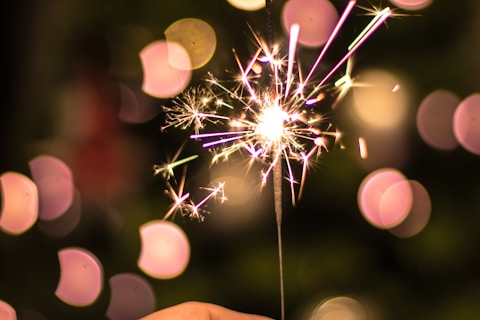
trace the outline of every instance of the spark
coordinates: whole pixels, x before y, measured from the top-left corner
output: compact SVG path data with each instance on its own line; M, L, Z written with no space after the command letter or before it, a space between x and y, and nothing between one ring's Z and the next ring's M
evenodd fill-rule
M359 5L356 6L366 12L362 15L369 16L375 16L379 14L383 9L381 7L373 5L371 7L367 7ZM398 9L390 9L391 13L390 16L393 17L418 16L420 16L415 14L409 13L402 13L398 12Z
M184 193L185 180L186 176L186 168L177 188L175 188L170 180L166 180L166 192L173 201L173 202L169 209L164 216L164 221L177 213L183 216L187 216L192 219L195 219L199 221L203 221L206 213L208 213L204 206L211 200L219 198L220 202L222 203L227 200L224 191L225 182L221 182L213 187L203 187L199 189L207 191L207 195L203 197L200 201L196 202L193 201L189 193Z
M174 169L179 166L198 158L198 155L193 155L188 157L168 163L161 165L153 165L154 175L163 174L165 178L169 179L169 178L174 176ZM174 157L176 158L179 155L177 154L178 155Z
M359 137L358 140L359 150L360 156L363 160L364 159L368 158L368 153L367 144L364 138L363 137Z
M169 209L164 216L164 220L168 219L178 213L182 216L186 216L203 222L205 215L208 211L203 207L211 200L219 198L220 202L222 203L227 200L227 199L224 193L224 187L225 183L220 183L214 187L202 187L199 189L207 191L207 195L203 199L196 203L193 200L189 192L184 192L187 173L187 163L198 158L198 155L193 155L177 160L183 148L180 148L173 158L173 161L160 165L153 165L154 175L162 174L165 179L166 190L165 191L168 196L172 199L172 203ZM183 173L178 184L175 178L174 169L184 164Z
M192 89L176 100L173 106L165 109L167 119L165 127L173 126L183 129L193 127L194 133L190 135L191 139L202 141L202 146L213 151L212 163L228 159L234 153L243 151L253 160L260 160L267 165L261 173L262 186L266 183L275 166L281 162L285 162L286 174L285 179L289 181L293 204L301 196L306 175L309 167L322 153L327 151L330 141L337 142L341 135L327 119L327 113L321 107L333 100L329 107L333 108L355 83L351 75L354 54L365 42L392 14L392 10L388 7L381 10L373 9L371 20L346 48L346 52L319 81L313 81L318 67L356 5L356 0L349 0L346 5L332 33L304 79L300 67L296 64L297 42L300 29L298 25L292 25L289 35L288 53L285 57L280 55L280 45L269 45L253 32L257 48L250 60L244 66L234 50L233 52L239 73L235 87L231 88L211 75L206 81L208 89ZM302 169L299 179L294 176L294 163L299 163ZM345 74L334 80L330 79L346 64ZM214 130L207 125L213 125Z
M166 118L165 120L166 124L160 129L164 130L172 126L182 129L193 127L196 133L197 132L204 127L206 121L213 123L216 123L220 120L226 120L229 118L216 113L219 106L225 106L221 99L219 99L214 95L212 91L205 88L196 88L194 87L189 89L188 94L184 94L182 97L174 101L172 106L164 106L163 108ZM215 100L214 104L210 103Z
M185 180L184 176L183 176L177 191L174 188L169 181L166 182L168 195L172 198L173 202L170 208L164 216L165 220L169 218L172 214L176 212L181 212L184 216L184 211L188 212L191 210L186 210L190 205L187 201L191 195L189 193L183 194L183 191Z
M334 87L338 89L337 90L338 94L334 103L333 102L332 108L335 108L338 103L343 99L352 87L357 86L351 74L352 72L354 62L353 56L352 56L347 60L345 74L337 80L334 83Z

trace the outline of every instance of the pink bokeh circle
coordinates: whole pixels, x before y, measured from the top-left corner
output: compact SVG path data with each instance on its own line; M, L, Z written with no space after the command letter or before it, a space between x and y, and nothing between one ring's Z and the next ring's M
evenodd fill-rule
M285 3L282 13L282 21L285 32L288 32L293 24L298 24L300 28L298 42L302 45L309 47L318 47L326 43L338 20L338 14L334 6L327 0L290 0Z
M480 92L469 96L460 102L454 114L453 125L455 135L458 141L465 149L474 154L480 155Z
M428 192L422 184L414 180L408 180L413 194L413 202L409 215L399 225L393 228L389 229L391 233L400 238L406 238L415 236L423 230L427 225L430 219L431 213L431 200Z
M2 204L0 215L0 229L10 234L17 235L24 233L34 225L38 218L39 199L38 198L38 190L34 182L26 176L20 173L9 171L0 175L0 193Z
M453 130L453 117L456 109L460 101L460 98L452 92L445 90L435 90L425 97L422 101L417 112L416 121L417 128L420 136L424 142L433 148L441 150L451 150L458 146L458 142L455 137Z
M418 10L423 9L431 4L433 0L390 0L391 3L397 6L402 9L409 10Z
M17 316L14 308L9 304L4 301L0 300L0 319L3 320L16 320L17 318Z
M143 72L143 83L142 88L144 92L154 97L161 98L168 98L177 95L187 87L191 78L191 65L188 53L182 46L174 42L168 42L163 40L159 40L149 44L140 52L140 56Z
M109 281L111 294L110 299L106 313L107 317L112 320L131 319L138 319L147 315L155 311L155 294L151 285L141 276L131 273L122 273L111 277Z
M183 230L177 225L169 221L163 220L154 220L144 224L140 227L141 249L137 264L143 272L152 277L160 279L169 279L179 276L186 268L188 264L190 256L190 245L187 237Z
M404 175L396 169L390 168L382 168L374 171L364 178L359 188L357 199L359 208L362 214L367 221L374 226L381 229L388 229L396 226L402 222L409 214L413 200L413 195L408 182Z
M103 288L103 269L102 265L96 256L88 250L76 247L69 247L58 251L58 257L60 265L60 278L56 289L55 294L59 299L68 304L74 306L88 306L95 302Z

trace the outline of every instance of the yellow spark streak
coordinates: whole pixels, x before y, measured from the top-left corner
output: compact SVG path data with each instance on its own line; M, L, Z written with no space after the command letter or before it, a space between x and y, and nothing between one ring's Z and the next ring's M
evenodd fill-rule
M302 159L303 166L302 167L302 172L300 186L299 190L298 199L302 198L303 193L306 176L307 170L310 163L310 158L317 150L319 145L317 143L316 146L311 149L307 154L303 153L300 154L300 155Z
M359 137L358 140L359 150L360 156L363 160L364 159L368 158L368 154L367 145L365 140L363 137Z
M170 176L174 176L174 174L173 169L177 167L195 159L198 158L198 155L193 155L180 160L179 160L166 164L162 166L158 165L154 165L153 167L154 171L154 175L157 175L163 172L168 172L169 177Z
M168 219L173 213L181 208L185 203L185 202L189 197L189 193L183 194L184 185L185 183L186 169L185 169L181 180L178 188L178 192L176 192L168 180L167 179L166 184L168 189L168 193L174 202L168 212L164 215L164 220Z
M238 66L241 73L242 82L246 85L249 92L252 97L252 99L256 99L256 96L254 91L248 79L247 74L249 73L262 50L262 48L258 48L254 56L251 60L250 63L244 71L241 63L235 51L234 52L234 56Z
M347 93L354 85L353 79L352 79L351 75L353 67L353 58L351 55L347 61L346 66L345 75L340 78L336 81L335 80L334 87L339 88L337 98L336 97L334 104L333 102L332 109L333 109L337 106L338 102L344 98Z
M221 202L223 202L227 199L226 198L224 194L224 188L225 182L221 182L217 187L213 188L202 188L205 190L211 191L208 195L195 205L196 208L200 208L202 206L209 200L214 197L216 197L218 193L222 193L221 200Z

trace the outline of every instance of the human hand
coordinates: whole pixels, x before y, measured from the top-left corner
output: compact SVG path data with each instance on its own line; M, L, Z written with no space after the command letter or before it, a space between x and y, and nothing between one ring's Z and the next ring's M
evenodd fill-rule
M272 319L264 316L248 314L235 311L213 304L207 303L190 301L192 302L186 302L163 309L155 312L140 319L141 320L272 320Z

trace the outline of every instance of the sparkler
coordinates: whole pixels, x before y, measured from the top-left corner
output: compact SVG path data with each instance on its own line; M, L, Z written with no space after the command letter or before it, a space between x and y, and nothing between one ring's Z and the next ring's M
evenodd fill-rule
M175 127L182 129L193 128L191 139L203 141L203 147L213 151L212 163L222 160L228 160L231 155L237 152L243 152L248 155L251 163L259 159L267 165L261 174L262 187L266 184L268 178L273 174L274 206L276 217L280 266L281 316L284 320L283 265L281 235L282 211L282 182L284 178L284 165L293 205L302 196L306 174L311 165L327 148L331 142L336 143L342 136L319 110L323 102L336 95L332 107L342 98L353 84L351 73L353 55L359 48L393 13L390 8L375 11L371 20L346 49L346 52L330 70L318 81L313 80L318 67L356 5L356 0L350 0L346 5L327 41L306 76L302 75L301 68L296 65L297 44L300 28L297 24L291 26L289 34L288 54L281 57L280 46L271 41L265 42L254 33L257 49L247 64L243 65L234 50L234 55L239 71L239 76L235 86L231 89L212 75L206 80L207 88L191 89L174 101L173 106L166 107L166 125L162 128ZM187 210L193 213L198 206L186 205L182 182L178 193L169 186L169 192L175 202L167 215L176 210ZM300 164L302 169L299 179L294 175L294 163ZM345 64L345 74L336 80L331 80ZM206 131L207 124L221 127L220 131ZM212 196L221 190L212 189ZM267 1L267 10L272 2ZM267 85L261 81L267 79Z

